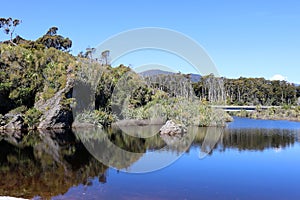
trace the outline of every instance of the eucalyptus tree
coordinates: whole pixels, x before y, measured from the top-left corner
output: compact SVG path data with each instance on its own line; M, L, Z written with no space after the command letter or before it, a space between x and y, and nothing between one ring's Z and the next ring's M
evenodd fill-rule
M15 45L16 45L13 41L13 35L15 31L15 28L22 22L18 19L14 19L14 20L10 17L8 18L0 18L0 28L3 29L4 33L10 36L10 42Z

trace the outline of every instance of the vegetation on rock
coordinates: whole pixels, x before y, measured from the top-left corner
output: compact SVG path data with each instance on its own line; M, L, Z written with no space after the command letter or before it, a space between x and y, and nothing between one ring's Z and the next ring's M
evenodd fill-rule
M158 118L165 120L174 120L186 125L209 126L223 126L230 117L222 111L213 109L208 105L215 104L254 105L296 105L300 96L300 87L285 81L269 81L262 78L244 78L234 79L218 78L211 75L202 77L198 82L193 83L188 75L180 74L172 74L148 76L142 78L128 67L121 65L117 67L110 67L109 50L102 52L99 60L92 57L95 48L88 48L86 53L81 53L77 57L68 53L73 43L70 39L57 34L58 28L53 26L41 37L34 41L24 39L19 36L12 38L15 28L20 24L20 20L0 18L0 28L4 29L5 33L10 35L10 40L1 42L0 47L0 127L9 122L13 115L21 114L20 119L24 120L25 126L29 128L48 128L57 127L52 123L61 123L58 127L70 127L73 120L71 114L71 105L75 105L81 113L78 117L78 121L84 121L101 126L108 126L115 121L125 119L133 119L140 120ZM72 91L76 84L93 94L90 98L93 105L86 105L85 97L80 100L72 97ZM297 108L287 115L299 120ZM283 112L275 110L273 115L278 115ZM86 109L90 106L94 109ZM40 122L44 126L39 126Z

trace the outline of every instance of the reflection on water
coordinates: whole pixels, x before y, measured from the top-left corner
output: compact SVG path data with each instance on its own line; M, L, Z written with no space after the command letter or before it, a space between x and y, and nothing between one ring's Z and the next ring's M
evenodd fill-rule
M98 176L105 181L104 173L107 168L91 156L80 142L75 139L74 135L70 132L51 132L47 131L40 134L32 132L22 138L17 140L11 137L4 137L0 138L0 186L0 196L10 196L28 198L32 198L36 196L47 198L67 192L70 187L80 184L88 184L88 177L93 177Z
M128 126L125 133L119 129L111 129L107 130L97 129L89 129L75 130L75 133L81 140L90 153L101 162L106 165L122 171L138 173L153 171L167 166L176 160L180 155L188 150L194 138L195 134L199 131L198 128L192 128L186 135L174 137L166 136L161 136L158 134L153 135L150 131L154 130L150 125L148 130L143 127L144 131L150 133L146 135L152 134L152 137L142 138L135 137L125 134L141 128L134 126Z
M0 136L0 186L0 196L10 196L30 198L39 196L43 198L48 198L64 194L71 188L79 185L88 187L93 184L110 182L110 177L107 177L107 168L93 157L88 151L79 138L84 142L88 141L91 145L88 149L97 147L97 151L105 154L111 165L117 169L129 168L135 166L149 154L153 152L163 155L163 153L170 152L177 154L184 153L188 153L193 149L197 149L198 154L201 158L208 154L208 157L214 157L215 153L223 153L227 151L247 151L262 152L268 149L282 149L290 147L299 142L300 136L299 129L266 129L262 128L258 129L231 128L227 129L211 128L198 128L194 127L191 134L182 138L178 138L162 137L158 135L143 139L137 138L124 134L119 130L115 129L103 130L92 129L76 130L76 134L70 131L50 131L37 133L31 132L24 136L16 139L14 136ZM119 146L120 151L108 151L104 148L107 144ZM178 160L179 165L188 165L188 161ZM135 152L135 156L125 154L126 151ZM175 177L180 171L172 171ZM192 142L190 149L185 147ZM118 189L115 190L111 189L110 192L118 192ZM202 163L199 158L197 163ZM95 177L99 181L95 183ZM215 144L216 139L219 143ZM168 172L169 168L164 169ZM178 184L180 188L180 181Z

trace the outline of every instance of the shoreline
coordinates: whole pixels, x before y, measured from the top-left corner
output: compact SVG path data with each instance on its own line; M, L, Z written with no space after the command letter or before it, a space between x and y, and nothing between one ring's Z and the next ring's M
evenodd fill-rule
M294 109L289 109L273 108L270 110L256 110L252 112L243 111L235 112L230 112L226 113L232 118L226 120L226 124L230 123L230 122L234 121L233 117L247 118L249 119L264 120L283 121L300 122L300 113L293 116L290 116ZM4 126L0 126L0 133L8 133L17 132L21 134L31 131L52 131L59 130L57 131L68 130L72 130L84 128L98 127L99 128L108 128L106 127L100 127L95 124L90 123L78 122L74 121L71 125L72 126L64 127L41 128L37 127L33 129L28 127L20 126L12 126L8 127ZM139 126L160 125L164 125L166 121L160 120L142 120L130 119L128 120L121 120L114 122L108 127L127 126ZM210 126L203 126L206 127L210 127ZM212 127L216 126L211 126Z
M253 119L267 120L282 121L287 121L300 122L300 107L282 108L273 107L266 110L259 109L259 108L251 112L244 111L234 112L229 112L229 115L238 117L243 117Z

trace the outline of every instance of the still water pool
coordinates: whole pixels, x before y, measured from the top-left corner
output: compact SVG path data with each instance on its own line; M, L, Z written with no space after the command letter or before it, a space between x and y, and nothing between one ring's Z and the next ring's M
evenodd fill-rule
M300 179L300 123L283 121L255 120L240 118L235 118L234 122L229 124L225 129L207 128L198 128L194 130L194 135L189 148L174 145L170 148L162 149L168 141L157 136L146 139L139 139L129 136L124 136L120 131L110 130L101 133L108 137L104 137L128 152L138 152L137 156L124 159L124 155L117 153L112 153L108 156L114 167L107 167L94 158L78 138L78 133L83 136L82 140L97 141L92 145L100 145L104 139L95 133L95 130L76 130L80 133L66 132L46 132L42 134L31 133L22 138L2 137L0 141L0 196L11 196L27 198L70 199L152 199L156 200L167 199L300 199L299 183ZM181 155L175 162L161 169L146 173L127 173L139 164L152 165L142 161L146 156L154 152L158 155L164 156L168 153L175 155ZM218 134L216 144L210 140L214 134ZM209 147L213 147L211 151Z

